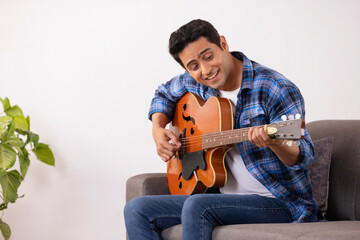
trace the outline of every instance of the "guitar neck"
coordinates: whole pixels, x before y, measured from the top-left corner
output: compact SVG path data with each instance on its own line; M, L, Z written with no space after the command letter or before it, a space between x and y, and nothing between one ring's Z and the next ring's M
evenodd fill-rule
M245 141L249 140L248 139L248 132L250 128L241 128L243 129L238 129L219 132L204 134L202 137L202 148L204 149L217 147L227 145L229 145Z
M305 134L304 129L305 125L305 121L302 119L295 120L290 120L281 122L277 122L267 125L259 126L264 127L264 131L273 138L295 140L304 138ZM248 140L248 132L251 128L242 128L238 129L223 131L219 132L209 133L202 135L202 148L204 149L234 144Z

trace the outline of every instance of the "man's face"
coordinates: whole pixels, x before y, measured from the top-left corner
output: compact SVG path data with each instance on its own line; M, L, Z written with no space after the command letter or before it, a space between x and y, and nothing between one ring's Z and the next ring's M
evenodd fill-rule
M179 54L180 59L182 62L185 68L194 79L201 84L217 89L224 90L228 90L227 87L230 84L227 81L231 70L230 57L231 56L228 50L228 47L225 38L221 37L220 40L221 48L215 44L209 42L205 37L201 37L193 42L188 44Z

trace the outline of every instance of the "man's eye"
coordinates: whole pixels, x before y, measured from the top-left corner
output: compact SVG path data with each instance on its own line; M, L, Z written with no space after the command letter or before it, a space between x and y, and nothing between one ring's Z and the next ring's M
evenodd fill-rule
M205 60L207 60L207 61L212 59L214 57L212 56L214 55L210 54L206 56L205 55Z
M192 65L191 69L194 71L198 69L199 65L198 67L198 64L193 64L195 65Z

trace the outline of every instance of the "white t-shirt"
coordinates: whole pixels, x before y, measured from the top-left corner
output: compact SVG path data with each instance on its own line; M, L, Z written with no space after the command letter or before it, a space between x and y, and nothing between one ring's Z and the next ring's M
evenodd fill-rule
M245 165L237 147L235 146L226 154L225 159L227 166L227 181L224 187L220 188L221 193L232 194L257 194L263 196L270 197L274 197L272 193L265 187L255 178L250 174ZM233 113L235 114L235 109L237 101L237 95L240 89L237 89L233 91L220 91L220 96L226 98L227 98L231 101L233 109Z

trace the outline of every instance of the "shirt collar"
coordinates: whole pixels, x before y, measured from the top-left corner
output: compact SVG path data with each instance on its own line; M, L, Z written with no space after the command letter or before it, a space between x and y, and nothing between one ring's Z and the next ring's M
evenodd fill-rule
M240 92L245 89L252 89L253 87L253 65L250 59L249 59L241 52L235 51L230 53L232 54L232 55L243 62L242 81L241 86L241 90Z

